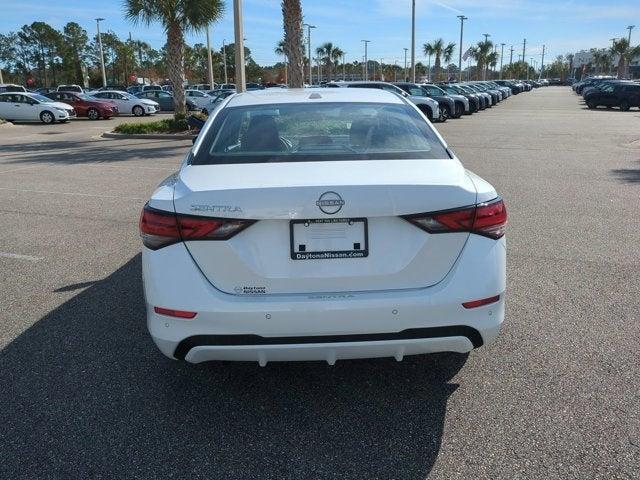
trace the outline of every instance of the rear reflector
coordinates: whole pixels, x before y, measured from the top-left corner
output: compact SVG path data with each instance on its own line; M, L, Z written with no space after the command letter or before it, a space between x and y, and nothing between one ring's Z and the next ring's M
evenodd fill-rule
M497 302L500 298L500 295L495 295L497 296L494 296L478 300L471 301L463 303L462 302L463 307L467 309L476 308L485 305Z
M501 238L505 233L507 218L507 212L503 201L499 197L491 201L472 206L443 211L403 216L403 218L429 233L469 232L495 239Z
M186 311L170 309L159 307L154 307L155 314L156 313L168 316L186 319L190 319L194 318L197 314L197 312Z
M201 240L227 240L252 224L255 220L247 220L205 217L179 214L155 209L146 204L141 214L139 226L143 244L150 249L156 250L180 241Z

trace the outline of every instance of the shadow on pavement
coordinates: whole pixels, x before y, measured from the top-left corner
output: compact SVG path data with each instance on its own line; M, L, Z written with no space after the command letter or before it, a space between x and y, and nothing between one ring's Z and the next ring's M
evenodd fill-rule
M191 142L175 140L121 140L114 144L109 143L113 140L57 140L53 139L40 143L32 143L3 145L2 150L3 157L7 159L6 164L52 163L57 164L77 164L95 162L119 162L138 158L143 159L155 159L172 158L185 153L191 145Z
M625 183L640 183L640 161L637 162L638 165L637 168L617 169L611 170L611 173L615 176L621 181Z
M391 359L339 362L333 368L323 363L271 364L262 369L255 364L215 363L194 366L166 359L156 349L146 332L139 254L105 280L98 281L41 319L0 352L1 478L208 478L212 479L291 478L375 478L424 479L431 469L439 452L448 398L458 386L449 382L465 363L467 355L446 354L408 358L400 364Z

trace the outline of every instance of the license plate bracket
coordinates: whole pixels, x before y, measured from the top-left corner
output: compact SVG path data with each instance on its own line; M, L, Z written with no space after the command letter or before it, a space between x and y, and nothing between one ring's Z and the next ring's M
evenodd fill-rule
M368 223L366 218L328 218L324 219L303 219L290 221L290 251L292 260L315 260L361 258L368 257L369 252L368 243Z

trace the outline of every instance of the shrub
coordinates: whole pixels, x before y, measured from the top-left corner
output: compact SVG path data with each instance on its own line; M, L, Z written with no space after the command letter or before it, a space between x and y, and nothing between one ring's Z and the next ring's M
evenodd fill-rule
M189 130L188 124L184 118L180 119L171 118L173 119L165 119L158 121L142 123L125 123L118 125L114 128L114 132L125 134L141 134L164 133L174 133L185 132Z

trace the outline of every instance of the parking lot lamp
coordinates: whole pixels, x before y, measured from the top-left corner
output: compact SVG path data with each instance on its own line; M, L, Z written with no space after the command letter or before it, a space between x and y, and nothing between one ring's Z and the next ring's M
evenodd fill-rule
M407 66L407 54L408 48L404 48L404 81L408 81Z
M364 80L367 81L368 79L368 50L367 52L368 43L370 43L370 40L361 40L364 44Z
M411 45L411 65L412 71L411 76L411 80L414 84L416 79L415 74L415 0L412 0L412 22Z
M214 82L213 65L211 48L210 41L209 27L207 24L206 31L207 52L208 70L208 78L211 90L214 88Z
M242 11L242 0L234 0L233 4L234 22L235 43L234 47L235 51L235 80L236 92L241 93L246 91L245 61L244 50L243 20Z
M459 55L459 81L462 81L462 66L463 44L463 29L464 21L469 18L462 15L460 15L456 17L460 19L460 32Z
M101 20L102 21L106 19L102 18L96 18L97 28L97 34L99 46L100 53L101 69L102 73L103 87L106 87L107 83L106 78L106 74L104 60L103 47L101 39L100 29L99 25Z
M502 80L503 63L504 49L505 43L501 43L500 65L499 79Z
M227 66L226 51L226 39L223 39L223 56L224 74L224 78L225 84L228 84Z
M308 51L309 73L309 85L312 85L312 68L311 47L311 29L316 28L316 26L304 23L303 27L307 26L307 35Z

